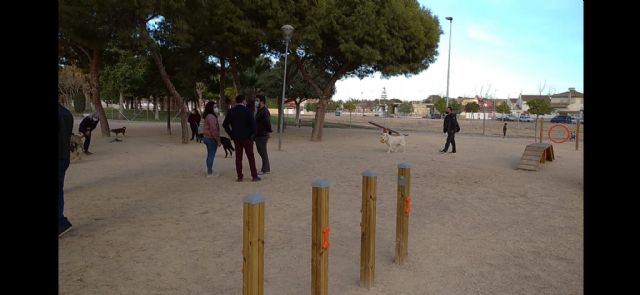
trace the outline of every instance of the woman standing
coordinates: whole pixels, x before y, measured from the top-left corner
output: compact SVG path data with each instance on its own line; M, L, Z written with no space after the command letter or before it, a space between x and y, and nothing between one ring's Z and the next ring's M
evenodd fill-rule
M194 108L188 117L188 121L190 125L192 133L191 140L194 140L194 137L197 136L198 130L199 125L201 120L201 117L197 109Z
M206 105L203 115L204 117L203 140L207 148L207 156L206 160L207 172L207 177L215 176L219 176L219 173L213 173L213 165L214 159L217 149L221 145L220 136L219 125L217 116L214 111L215 102L209 101Z

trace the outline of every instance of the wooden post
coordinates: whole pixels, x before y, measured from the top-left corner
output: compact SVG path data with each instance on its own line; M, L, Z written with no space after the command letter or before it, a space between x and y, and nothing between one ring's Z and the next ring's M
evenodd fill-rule
M579 149L579 135L580 123L580 119L578 119L576 120L577 124L576 127L575 144L575 150L578 151Z
M396 240L395 263L399 265L403 265L407 259L408 253L408 225L410 209L410 204L411 200L410 195L410 181L411 177L410 172L410 164L406 162L398 164L398 178L397 201L396 235Z
M543 141L543 129L544 131L543 125L544 119L542 118L540 118L540 125L539 138L539 142L542 143Z
M360 274L360 286L369 289L374 285L375 263L375 233L376 221L377 173L367 168L362 174L362 193L361 226L361 251Z
M243 266L242 270L243 274L243 295L263 295L264 269L264 199L262 195L254 193L244 197L243 202Z
M328 222L329 210L329 181L322 179L312 182L312 239L311 276L311 295L328 295L328 272L329 226Z

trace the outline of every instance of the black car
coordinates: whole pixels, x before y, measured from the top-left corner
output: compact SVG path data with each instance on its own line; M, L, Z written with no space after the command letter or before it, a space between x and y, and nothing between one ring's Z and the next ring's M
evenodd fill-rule
M552 123L573 123L574 121L572 117L567 115L559 115L554 117L549 121Z
M441 114L431 114L431 119L440 119L442 118Z

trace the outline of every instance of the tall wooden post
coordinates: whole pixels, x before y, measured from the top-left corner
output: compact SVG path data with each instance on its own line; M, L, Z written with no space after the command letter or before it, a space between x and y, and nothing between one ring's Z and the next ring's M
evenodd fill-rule
M361 250L360 273L360 286L369 289L374 285L375 263L375 238L376 216L377 182L377 173L367 168L362 174L362 199L361 238Z
M243 199L243 266L242 270L243 274L243 295L263 295L264 269L264 199L262 195L255 193L247 195Z
M410 199L410 183L411 177L410 168L410 164L406 162L398 164L398 177L397 200L396 234L395 263L401 265L405 264L408 254L408 229L411 197Z
M328 295L328 272L329 226L328 222L329 212L329 181L322 179L312 182L312 239L311 276L311 295Z
M543 125L544 119L542 118L540 118L540 125L539 138L539 142L542 143L543 139L543 129L544 131Z
M577 124L576 127L575 144L575 150L578 151L579 149L579 137L580 123L580 119L578 119L576 120Z

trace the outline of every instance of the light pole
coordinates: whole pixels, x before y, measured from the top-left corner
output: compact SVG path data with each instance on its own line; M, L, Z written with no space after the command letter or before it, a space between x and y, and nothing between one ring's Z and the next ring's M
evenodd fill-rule
M446 100L446 107L448 107L449 95L449 83L450 67L451 47L451 38L452 22L453 18L451 17L446 17L445 19L450 21L450 25L449 44L448 65L447 76L447 81Z
M486 113L486 109L487 105L485 101L483 104L484 108L483 115L483 135L485 135L485 129Z
M283 79L283 84L281 100L279 113L280 115L279 129L278 148L279 152L281 149L282 137L284 121L284 106L286 83L287 66L288 46L294 27L290 25L284 25L281 27L284 37L286 46L284 54L285 56L284 68Z

